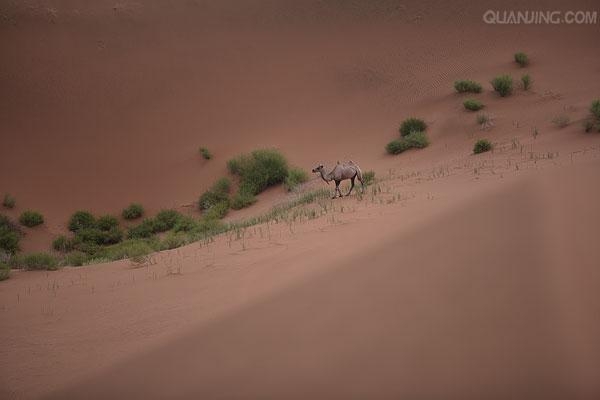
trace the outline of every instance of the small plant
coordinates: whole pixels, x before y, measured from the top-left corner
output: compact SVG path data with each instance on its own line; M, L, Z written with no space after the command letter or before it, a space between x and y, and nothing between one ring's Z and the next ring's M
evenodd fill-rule
M483 127L484 127L489 123L490 119L488 114L484 113L478 113L476 117L476 122Z
M275 150L266 149L256 150L249 154L244 154L228 161L228 167L231 173L240 177L240 186L239 191L255 195L265 190L267 187L284 182L288 174L288 165L286 160L282 154Z
M524 90L526 90L526 91L530 89L532 82L532 80L529 74L524 74L521 78L522 85Z
M231 184L230 180L227 178L221 178L207 191L203 193L200 197L198 202L198 206L200 210L205 211L221 203L229 203L229 195Z
M394 139L386 145L385 149L388 154L393 154L393 155L402 153L403 152L408 149L407 145L405 141L400 139Z
M69 252L73 250L74 248L74 241L68 238L64 235L60 235L55 239L54 240L52 244L53 249L60 252Z
M94 228L96 223L95 217L89 212L85 211L78 211L73 214L69 220L68 225L68 229L73 232L76 232L82 229L90 228Z
M600 121L600 99L597 99L593 101L590 107L590 111L593 117L599 121Z
M13 268L17 268L29 270L54 270L58 269L58 262L56 258L51 255L47 253L33 253L12 258L11 261Z
M158 213L155 218L154 231L156 233L160 232L164 232L173 228L182 216L180 213L175 210L170 209L166 210L163 210Z
M522 52L519 52L514 55L514 59L516 63L517 63L522 67L524 67L528 65L529 64L529 60L527 55L526 54Z
M109 231L114 228L116 228L119 226L119 222L117 218L113 216L109 215L103 215L97 219L96 224L97 228L101 230L102 231Z
M292 168L288 171L288 175L285 180L284 185L287 190L291 191L299 185L307 181L308 177L307 173L303 170L299 168Z
M122 217L127 220L137 219L138 218L142 217L144 213L144 209L142 205L137 203L132 203L126 208L122 211Z
M8 279L10 276L10 267L6 264L2 262L0 262L0 281L2 281Z
M4 196L2 204L5 208L11 209L15 207L16 201L14 197L7 193Z
M553 119L552 122L560 128L563 128L569 125L570 121L570 120L569 116L565 114L561 114Z
M34 227L43 224L44 220L43 216L38 212L29 210L27 210L22 213L19 218L19 222L23 225L27 227Z
M471 80L458 80L454 82L454 86L455 90L459 93L468 93L466 92L475 93L480 93L482 90L482 86L478 83Z
M241 209L249 206L255 203L257 200L255 196L249 193L245 192L239 192L235 195L234 195L231 201L231 208L235 210Z
M501 97L506 97L512 93L513 85L513 81L511 76L507 75L501 75L494 78L491 83L495 91L499 93Z
M229 202L220 202L222 203L218 203L212 207L204 213L204 217L208 219L212 219L217 218L215 219L220 219L225 217L228 211L230 206Z
M403 121L399 129L401 136L406 136L414 132L423 132L428 128L424 120L412 117Z
M466 109L472 111L477 111L481 110L484 106L481 102L475 99L466 99L463 104L465 108Z
M152 218L145 219L139 224L130 228L129 228L127 236L129 239L133 239L150 238L155 232L155 220Z
M371 185L375 180L375 172L371 170L367 171L366 170L363 174L363 181L365 185Z
M409 149L414 148L423 148L428 146L429 142L424 132L420 132L416 131L404 137L392 141L386 145L386 151L390 154L399 154Z
M597 99L591 102L590 111L591 115L588 119L584 121L585 132L590 132L594 130L600 133L600 99Z
M492 149L492 145L488 140L484 139L480 139L475 143L474 148L473 150L474 154L478 154L489 151Z
M205 147L201 147L200 146L199 151L202 157L206 160L210 160L212 157L212 155L210 151Z
M17 225L9 220L9 218L3 215L0 215L0 250L9 254L15 254L19 249L19 242L21 233Z

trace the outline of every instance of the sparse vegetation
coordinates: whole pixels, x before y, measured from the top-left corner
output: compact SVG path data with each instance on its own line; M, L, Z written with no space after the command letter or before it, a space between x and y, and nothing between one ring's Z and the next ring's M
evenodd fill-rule
M238 192L232 197L231 204L231 209L238 210L247 207L253 204L257 201L256 197L252 194L244 192Z
M463 104L465 108L466 109L472 111L477 111L481 110L484 106L481 102L475 99L466 99Z
M519 52L514 55L514 59L516 63L517 63L522 67L524 67L528 65L529 64L529 60L527 55L526 54L522 52Z
M231 184L230 180L227 178L221 178L207 191L203 193L200 197L198 202L198 206L201 211L207 211L219 204L222 209L226 204L226 208L229 208L229 195Z
M454 86L455 90L459 93L480 93L482 90L482 86L478 83L471 80L458 80L454 82Z
M570 121L570 120L569 116L565 114L561 114L553 119L552 122L557 126L560 128L563 128L569 125Z
M2 262L0 262L0 281L2 281L8 279L10 276L10 267L6 264Z
M68 229L73 232L76 232L82 229L91 228L95 228L96 221L95 217L89 212L85 211L78 211L73 214L69 220L68 225Z
M10 209L14 208L16 204L16 201L14 197L7 193L6 193L3 198L3 202L2 203L3 207Z
M29 210L22 212L19 218L19 222L24 226L29 227L34 227L43 224L44 220L43 216L39 212Z
M291 191L301 184L308 180L308 174L303 170L299 168L290 168L287 176L284 183L285 188L289 191Z
M428 128L424 120L417 118L412 117L403 121L399 129L401 136L406 136L412 133L417 132L423 132Z
M414 132L409 135L403 137L392 141L386 145L386 151L390 154L399 154L409 149L414 148L423 148L428 146L429 142L424 132Z
M590 111L593 117L600 121L600 99L597 99L593 101L590 107Z
M212 153L205 147L200 147L199 150L199 152L204 159L206 160L210 160L212 157Z
M10 221L10 219L4 215L0 215L0 249L5 252L9 254L15 254L19 249L19 244L21 233L17 225Z
M58 260L53 256L47 253L30 253L32 254L21 255L12 257L10 261L13 268L23 269L30 270L54 270L58 269Z
M138 218L142 217L144 213L144 209L142 205L138 203L132 203L126 208L122 211L122 217L127 220L137 219Z
M64 235L61 235L56 238L53 241L52 245L53 249L60 252L64 252L64 253L72 251L74 248L75 243L72 239L68 238Z
M375 172L371 170L370 170L368 171L363 172L363 181L365 185L369 185L375 182Z
M523 89L527 91L528 90L530 89L532 82L532 80L529 74L524 74L523 76L522 74L521 80Z
M480 126L485 126L489 123L490 119L488 114L484 113L479 113L478 115L477 113L476 120L477 124L482 125Z
M588 119L584 121L585 132L590 132L594 130L600 133L600 98L592 101L590 108L591 115Z
M474 148L473 150L474 154L478 154L492 150L492 146L491 142L486 139L480 139L475 143Z
M109 215L103 215L97 219L96 224L97 228L101 230L102 231L110 231L111 229L118 228L119 224L119 222L117 218L113 216Z
M491 83L495 91L498 92L501 97L506 97L512 93L513 85L513 81L511 76L507 75L501 75L494 78Z

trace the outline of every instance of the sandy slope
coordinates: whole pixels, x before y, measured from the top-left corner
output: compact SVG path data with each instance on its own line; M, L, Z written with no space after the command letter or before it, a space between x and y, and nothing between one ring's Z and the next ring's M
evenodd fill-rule
M253 227L240 238L233 235L155 255L152 267L133 268L128 261L52 272L17 272L0 286L0 398L105 398L118 392L153 397L225 397L268 398L312 397L509 398L595 398L600 392L596 377L600 365L597 260L600 136L583 134L580 123L592 99L600 96L598 26L485 26L480 19L485 9L517 7L520 2L400 2L278 1L94 2L29 0L0 3L0 107L1 111L0 190L14 193L19 206L8 214L14 217L25 208L40 209L49 221L43 228L26 231L25 250L46 249L52 236L64 230L65 218L77 208L114 213L130 201L141 201L152 210L189 204L225 170L225 159L259 145L279 147L293 163L309 169L315 161L353 158L383 178L380 193L325 204L329 212L317 220ZM493 129L482 132L451 87L454 79L467 77L486 82L497 73L523 74L510 60L516 50L525 50L532 58L533 91L501 99L487 91L479 96L494 119ZM385 156L382 146L396 135L397 122L412 114L428 121L431 147L396 157ZM283 191L273 188L253 207L230 218L254 214L285 198ZM494 154L470 156L473 142L482 136L497 143ZM197 147L207 145L217 156L209 163L199 160ZM550 121L563 112L574 122L560 130ZM595 9L594 1L570 3L568 9ZM560 2L539 2L535 8L566 9Z

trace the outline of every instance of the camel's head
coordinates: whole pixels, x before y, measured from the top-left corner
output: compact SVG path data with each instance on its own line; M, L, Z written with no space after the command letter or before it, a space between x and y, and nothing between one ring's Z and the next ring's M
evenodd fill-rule
M324 168L325 167L321 164L318 165L314 168L312 170L313 173L320 173Z

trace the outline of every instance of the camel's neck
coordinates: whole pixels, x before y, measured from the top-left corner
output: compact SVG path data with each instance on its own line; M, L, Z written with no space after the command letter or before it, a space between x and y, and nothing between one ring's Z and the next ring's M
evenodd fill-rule
M324 171L324 169L323 167L320 171L320 174L322 178L325 182L329 182L333 179L330 176L330 174L326 174Z

